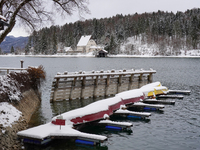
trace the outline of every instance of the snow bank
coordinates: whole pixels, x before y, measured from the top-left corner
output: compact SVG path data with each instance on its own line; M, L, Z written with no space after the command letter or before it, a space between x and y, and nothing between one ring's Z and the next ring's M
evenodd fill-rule
M20 87L18 86L22 86L17 84L19 83L15 80L12 80L9 76L5 75L4 76L0 76L0 95L3 94L7 93L8 97L9 100L11 101L15 100L19 101L22 95L22 93L20 91Z
M3 127L7 127L9 126L11 127L14 122L17 121L18 121L18 120L22 114L22 113L13 106L10 104L6 102L2 102L1 104L0 102L0 124L4 125L3 126Z

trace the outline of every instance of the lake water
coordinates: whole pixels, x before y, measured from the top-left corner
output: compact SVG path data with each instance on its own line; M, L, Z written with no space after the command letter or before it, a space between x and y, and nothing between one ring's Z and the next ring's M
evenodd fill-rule
M54 77L57 72L61 72L68 71L68 72L75 71L105 70L131 68L139 69L141 68L145 69L154 68L157 72L153 77L153 81L159 81L170 89L190 90L192 95L185 95L183 99L176 99L176 105L166 105L163 111L153 111L148 121L128 120L122 120L133 123L133 127L131 127L132 133L122 132L113 132L99 129L94 127L84 128L83 131L107 136L109 140L102 144L102 147L81 147L76 145L72 142L64 140L52 142L48 147L37 147L28 145L25 149L64 150L78 150L99 149L120 150L124 149L129 150L166 150L170 149L175 150L193 150L200 149L200 77L200 58L62 58L16 57L0 57L0 67L20 67L20 60L24 59L24 67L43 65L47 74L46 82L42 86L42 102L40 107L37 112L33 116L29 126L34 126L45 123L50 121L52 117L58 114L69 110L84 106L93 101L92 99L80 101L81 100L74 100L70 104L69 101L58 102L53 104L49 103L51 86Z

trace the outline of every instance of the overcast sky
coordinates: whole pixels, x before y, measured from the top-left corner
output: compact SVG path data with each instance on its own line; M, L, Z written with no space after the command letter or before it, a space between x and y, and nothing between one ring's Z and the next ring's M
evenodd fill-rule
M158 10L171 12L171 11L175 13L178 11L182 11L183 12L187 10L188 9L196 8L200 8L200 0L89 0L90 3L89 3L88 7L92 14L88 14L84 16L85 19L89 19L98 18L96 19L102 18L115 16L117 14L124 14L122 15L131 14L135 14L136 12L139 14L146 12L157 12ZM68 16L64 19L59 17L54 17L56 18L55 23L55 25L62 25L66 23L73 22L74 22L80 19L78 15L75 12L73 16ZM22 29L18 26L17 25L9 35L13 35L17 37L20 36L28 36L29 33L28 33Z

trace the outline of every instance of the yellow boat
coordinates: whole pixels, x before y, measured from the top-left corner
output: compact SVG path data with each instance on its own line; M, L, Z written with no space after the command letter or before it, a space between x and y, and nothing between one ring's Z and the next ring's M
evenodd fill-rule
M145 85L140 88L143 92L145 95L145 97L156 97L156 95L167 94L168 92L168 88L164 86L162 86L160 82L155 82L153 83L152 83Z

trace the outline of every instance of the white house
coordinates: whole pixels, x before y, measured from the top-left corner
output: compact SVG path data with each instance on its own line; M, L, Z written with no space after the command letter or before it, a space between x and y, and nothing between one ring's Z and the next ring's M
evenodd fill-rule
M77 45L77 51L81 51L83 53L87 53L99 50L100 49L102 48L98 46L97 45L95 41L91 39L91 35L86 35L88 36L82 36Z

